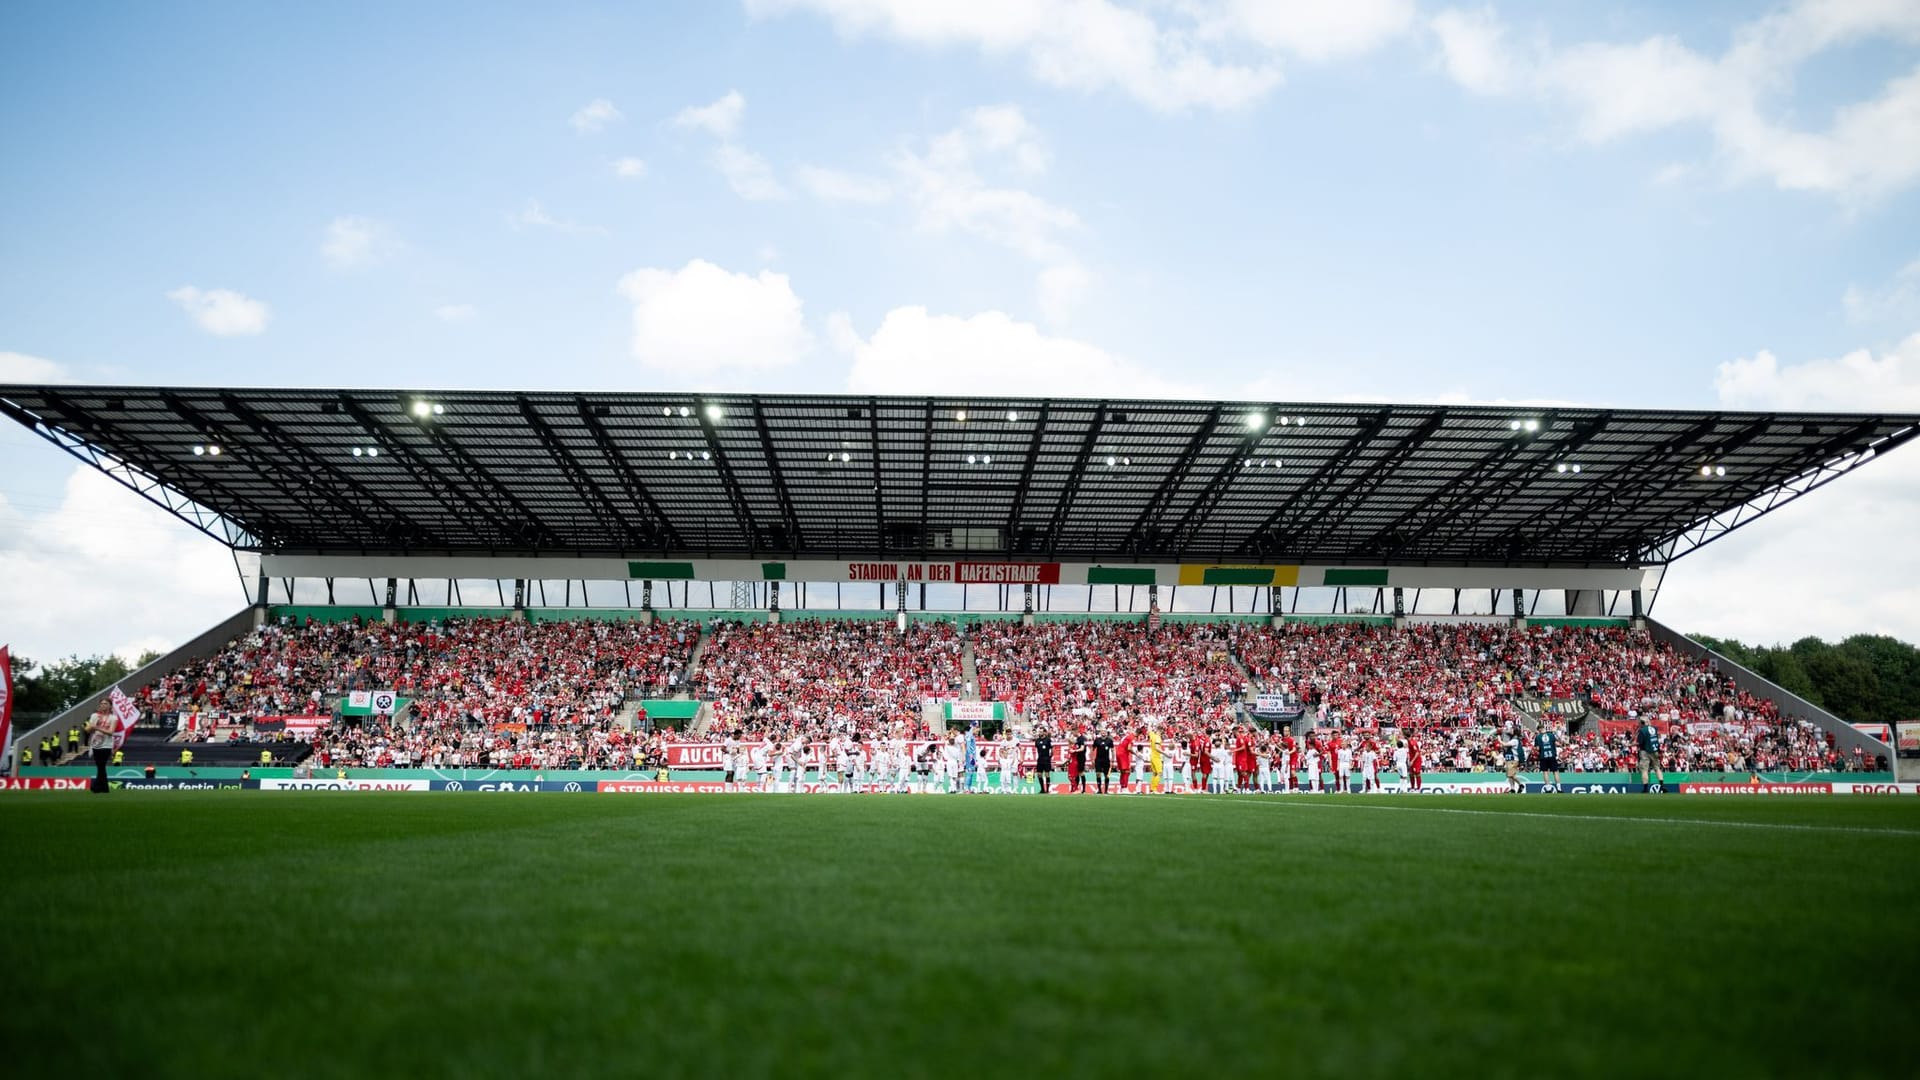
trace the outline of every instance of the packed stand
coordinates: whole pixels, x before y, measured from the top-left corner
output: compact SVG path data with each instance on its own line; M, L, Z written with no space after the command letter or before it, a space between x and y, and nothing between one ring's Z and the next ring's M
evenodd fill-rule
M873 732L903 724L919 729L924 701L957 697L962 688L963 639L950 623L911 623L903 635L889 620L802 620L774 626L723 621L712 624L695 685L698 697L711 702L716 729L749 733L792 732L810 729Z
M1154 630L1142 624L1094 623L1049 623L1028 627L1007 623L982 624L974 630L974 655L982 699L1007 702L1030 723L1071 724L1096 716L1122 725L1144 720L1219 723L1232 717L1246 690L1246 679L1231 657L1228 635L1222 627L1203 624L1165 624Z

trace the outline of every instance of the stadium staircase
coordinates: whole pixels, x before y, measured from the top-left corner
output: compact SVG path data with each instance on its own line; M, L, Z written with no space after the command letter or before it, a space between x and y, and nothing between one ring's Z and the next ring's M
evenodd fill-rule
M1711 658L1718 671L1730 676L1736 686L1756 696L1774 699L1781 718L1808 720L1831 735L1837 750L1850 758L1854 748L1859 747L1868 759L1883 755L1900 780L1914 779L1913 771L1920 762L1899 759L1891 745L1861 731L1843 719L1766 679L1758 674L1657 621L1648 619L1648 629L1655 639L1670 645L1683 655L1696 658Z
M979 700L979 683L971 635L967 635L963 640L961 666L965 689L963 689L962 700Z
M204 658L220 651L231 641L252 631L255 625L256 609L246 607L188 642L126 676L119 684L131 688L147 685L160 679L188 661ZM108 697L109 688L92 694L33 728L14 732L15 753L27 746L37 747L41 738L58 733L63 740L68 727L82 727L101 701ZM10 768L17 766L17 758L8 764Z

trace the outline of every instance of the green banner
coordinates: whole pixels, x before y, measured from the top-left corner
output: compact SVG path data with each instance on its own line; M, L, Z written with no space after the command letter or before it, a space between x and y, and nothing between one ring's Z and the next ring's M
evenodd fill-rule
M693 580L696 576L693 562L652 562L630 561L628 565L630 579L673 580Z
M1087 568L1087 584L1092 585L1152 585L1156 582L1155 570L1150 567L1106 567L1098 565Z
M1388 582L1388 569L1329 568L1324 571L1323 586L1386 586Z

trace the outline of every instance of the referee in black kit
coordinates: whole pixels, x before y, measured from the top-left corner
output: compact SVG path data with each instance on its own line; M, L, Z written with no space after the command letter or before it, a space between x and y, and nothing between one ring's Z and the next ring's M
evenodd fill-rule
M1050 792L1053 768L1052 751L1052 740L1046 728L1043 724L1037 727L1034 739L1036 758L1034 768L1034 774L1039 783L1039 793L1045 794Z

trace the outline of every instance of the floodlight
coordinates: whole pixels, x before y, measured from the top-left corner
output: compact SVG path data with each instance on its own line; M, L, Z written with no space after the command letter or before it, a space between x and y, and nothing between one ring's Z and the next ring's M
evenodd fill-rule
M1530 418L1525 420L1523 426L1526 431L1530 433L1539 431L1540 422L1536 419Z
M437 416L444 414L445 408L443 404L435 403L432 407L432 413Z
M992 462L992 459L990 455L983 456L981 460L983 465L991 466Z
M1258 430L1265 426L1266 418L1262 413L1255 412L1247 415L1245 419L1245 426L1251 430Z
M191 451L194 456L202 456L205 452L205 447L198 444L196 444L191 447Z
M1111 467L1116 466L1117 460L1115 457L1109 456L1106 460L1106 466Z
M216 444L211 444L207 446L207 453L211 456L218 456L223 452L220 446Z
M955 422L960 423L964 423L967 419L967 412L963 409L961 410L956 410L954 417Z
M412 404L412 412L416 417L425 418L432 412L430 403L422 399L416 399Z
M1723 466L1716 466L1715 473L1716 477L1724 477L1726 474L1726 468Z
M709 404L706 408L706 414L709 420L718 423L723 417L723 411L720 405L716 404Z
M366 451L367 456L370 458L377 458L380 453L379 447L369 447Z
M351 449L351 455L357 458L363 456L364 452L361 447L356 446Z
M690 409L686 406L681 406L679 409L679 416L682 418L686 418L690 416Z
M1009 410L1006 415L1006 419L1010 423L1018 421L1018 415L1017 411Z

